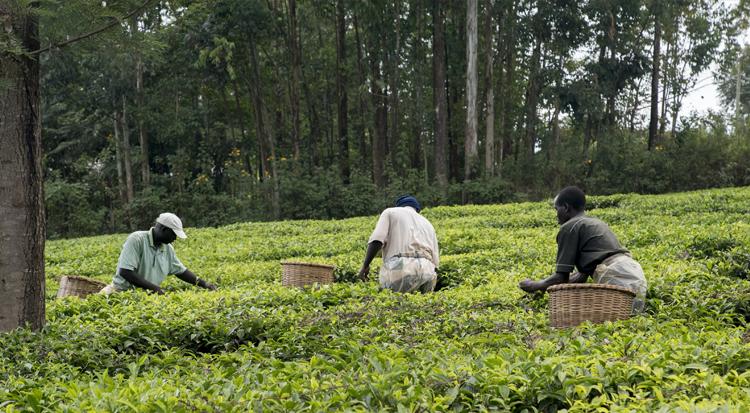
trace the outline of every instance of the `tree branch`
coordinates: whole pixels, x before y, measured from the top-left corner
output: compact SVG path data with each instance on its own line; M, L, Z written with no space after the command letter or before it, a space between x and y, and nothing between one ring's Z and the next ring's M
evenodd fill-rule
M60 48L81 40L88 38L105 31L111 28L125 20L142 11L157 0L146 0L142 5L136 8L121 18L114 18L114 20L108 24L92 31L77 36L73 38L57 44L51 44L43 48L28 53L31 57L48 51L54 48Z

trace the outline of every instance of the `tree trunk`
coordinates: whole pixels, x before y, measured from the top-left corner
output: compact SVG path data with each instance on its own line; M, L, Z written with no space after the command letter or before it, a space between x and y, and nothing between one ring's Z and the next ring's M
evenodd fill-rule
M310 126L310 135L308 138L308 147L310 159L310 164L313 168L319 164L321 156L318 151L317 143L315 138L320 136L321 130L321 121L310 89L309 84L304 78L304 71L303 73L302 88L304 92Z
M423 102L422 89L423 85L422 66L424 64L421 44L422 22L422 0L416 0L414 5L416 22L416 33L413 42L413 65L415 69L415 101L413 115L413 124L412 141L409 147L410 167L416 170L422 169L423 137L424 133L423 122L423 112L422 108Z
M133 182L130 140L130 130L128 124L126 100L124 96L122 96L122 110L120 114L121 139L120 143L125 183L126 198L128 204L132 202L134 198L134 186Z
M653 150L658 141L658 135L657 137L658 127L659 75L661 32L660 16L659 9L659 2L657 0L654 15L655 24L652 62L653 62L651 85L651 100L650 119L648 141L648 151Z
M387 129L387 106L385 93L381 87L382 79L380 68L380 61L374 54L374 48L372 48L373 52L370 58L370 63L373 79L371 83L371 87L373 103L375 110L375 116L374 120L375 128L372 146L373 170L373 180L377 187L381 188L385 186L384 165L384 161L386 149Z
M137 75L136 82L136 95L138 111L137 125L139 136L139 142L141 153L141 176L142 184L144 189L148 188L150 184L149 141L147 133L145 129L143 119L145 115L143 74L144 70L144 66L141 57L139 56L136 63L136 71Z
M345 184L349 184L350 178L349 149L348 134L348 113L347 90L346 59L346 26L344 4L344 0L338 0L336 10L336 45L337 49L336 62L336 80L338 103L338 121L339 165L340 177Z
M44 264L45 226L42 163L39 70L39 61L24 55L13 56L0 53L0 78L9 80L8 86L0 89L0 175L0 252L0 331L7 331L27 325L34 330L40 330L45 322L45 271ZM6 33L17 38L26 50L39 50L38 31L38 14L31 12L17 15L8 10L6 14L0 14L0 21L4 20Z
M525 126L524 143L527 151L525 157L529 160L533 158L535 147L535 141L537 118L537 105L540 91L539 76L541 53L541 44L542 42L540 38L536 38L534 48L532 53L530 65L531 65L528 84L526 92L525 107Z
M432 44L433 52L433 105L435 109L435 141L434 170L437 181L442 191L446 190L448 182L447 173L448 160L447 155L448 148L447 123L446 67L445 42L443 0L433 0L433 40Z
M298 27L296 9L296 0L288 0L288 19L289 23L288 44L290 54L291 66L291 81L289 82L290 112L292 122L292 132L291 136L293 153L293 160L299 160L300 154L300 137L301 133L300 108L300 97L301 67L301 57Z
M494 46L494 35L492 13L492 0L485 0L485 54L486 58L485 65L485 162L484 172L486 177L490 177L494 176L494 170L495 162L494 158L495 148L494 123L495 119L494 106L494 83L493 74Z
M113 116L114 141L115 145L115 157L118 182L118 191L122 204L127 204L128 200L127 199L126 185L124 173L124 164L122 158L122 149L120 128L121 120L121 114L119 110L115 109Z
M362 165L370 164L367 136L372 136L372 132L366 135L366 129L365 121L368 110L365 90L367 82L366 75L366 71L359 28L359 24L356 12L353 16L353 23L355 34L355 38L357 46L357 59L358 79L359 83L358 92L359 105L358 110L358 119L354 126L358 144L358 149Z
M392 82L390 82L390 91L389 98L392 117L391 118L389 134L389 150L392 167L396 173L401 174L403 173L399 163L400 131L400 109L399 100L400 74L399 65L401 62L401 45L400 41L401 35L400 31L401 15L400 1L395 1L395 48L392 52L391 62L392 78Z
M274 219L278 219L280 216L279 184L275 158L275 145L273 136L268 127L268 122L266 118L266 111L261 92L261 81L257 50L254 39L251 39L249 46L251 64L252 82L252 91L253 103L255 110L259 144L261 147L261 157L268 155L265 168L269 169L263 173L270 173L271 183L271 203L272 215Z
M499 95L504 97L500 101L502 105L500 112L501 119L500 126L501 135L500 140L501 144L500 153L498 157L500 163L506 156L512 156L515 149L513 145L513 130L514 118L512 111L513 94L512 92L515 79L516 59L516 51L515 47L516 41L515 31L517 22L516 9L517 2L513 0L506 21L507 22L506 37L504 44L505 49L504 68L501 74ZM498 168L502 168L501 164Z
M663 137L666 129L667 111L667 105L669 97L668 93L669 91L669 81L675 81L675 79L670 79L669 72L670 74L670 63L669 58L672 47L672 42L667 41L665 53L663 54L662 59L663 65L660 71L664 74L661 78L662 88L661 109L659 119L659 131L658 136Z
M466 28L467 44L466 98L467 108L464 147L464 182L469 182L477 176L479 164L477 128L478 119L477 108L478 71L477 66L477 48L478 38L477 15L477 0L467 0L467 24ZM464 203L469 201L464 197ZM488 58L491 59L491 53Z

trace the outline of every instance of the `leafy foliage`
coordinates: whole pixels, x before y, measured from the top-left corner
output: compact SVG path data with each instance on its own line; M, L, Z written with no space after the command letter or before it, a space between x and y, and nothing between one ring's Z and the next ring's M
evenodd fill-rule
M166 283L169 293L163 297L134 292L83 299L53 299L61 274L78 274L110 281L124 234L54 241L47 245L48 324L40 334L22 329L0 336L0 406L7 411L84 410L137 411L288 411L371 410L398 411L495 410L508 411L735 411L749 404L750 368L750 282L718 268L728 263L742 264L750 247L749 187L654 196L620 195L590 198L591 214L607 221L645 269L650 285L646 314L624 321L557 331L548 327L546 297L524 295L515 285L524 277L542 277L553 269L557 224L548 202L499 205L427 208L423 211L437 229L443 256L440 290L428 295L403 295L379 290L375 283L353 283L375 216L335 221L299 221L234 224L222 227L189 230L190 238L176 243L177 254L196 273L221 285L217 292L197 290L170 277ZM299 291L281 287L279 261L288 259L337 264L337 284Z

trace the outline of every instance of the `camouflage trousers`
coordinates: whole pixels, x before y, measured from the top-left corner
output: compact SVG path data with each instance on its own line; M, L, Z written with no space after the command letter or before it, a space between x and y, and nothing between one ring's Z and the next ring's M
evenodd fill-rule
M381 288L389 289L395 292L414 292L418 291L423 293L432 292L437 284L437 277L434 264L428 259L416 254L413 256L398 255L387 258L380 269L379 280Z
M596 267L592 277L595 283L614 285L625 287L630 289L636 293L633 304L633 311L637 313L643 311L645 304L645 300L647 289L647 282L645 278L644 273L639 263L632 259L631 255L622 253L609 257Z

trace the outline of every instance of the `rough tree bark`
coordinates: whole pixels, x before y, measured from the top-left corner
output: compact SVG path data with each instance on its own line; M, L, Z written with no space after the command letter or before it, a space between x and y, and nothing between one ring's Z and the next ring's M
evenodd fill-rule
M44 264L45 224L41 148L41 128L39 84L39 63L36 57L0 53L0 78L9 81L8 87L0 88L0 304L0 331L7 331L27 325L35 330L41 329L45 321L45 281ZM17 14L0 4L0 21L4 22L4 30L18 39L26 50L39 50L38 31L38 14Z

